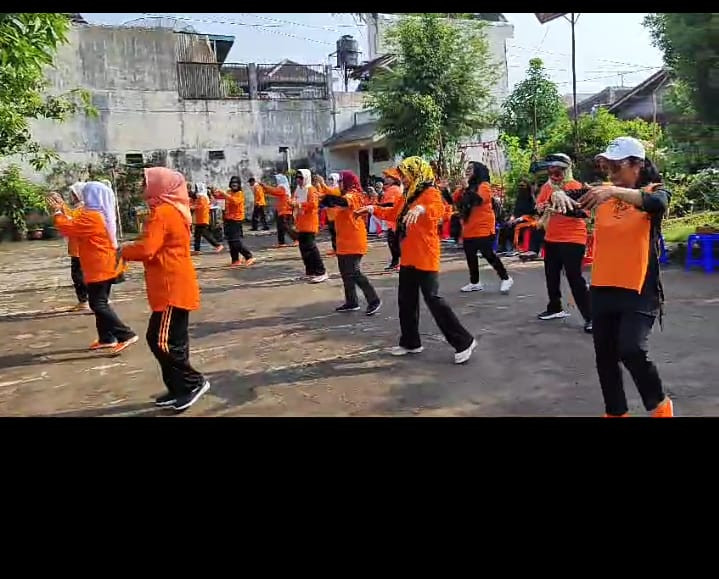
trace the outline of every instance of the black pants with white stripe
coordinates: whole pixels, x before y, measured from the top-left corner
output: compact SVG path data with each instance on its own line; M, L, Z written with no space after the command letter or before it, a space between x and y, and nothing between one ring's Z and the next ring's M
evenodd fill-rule
M170 394L177 397L187 394L204 383L204 377L189 364L189 336L188 332L189 310L169 306L163 311L152 312L148 326L146 337L150 349L160 365L163 380Z

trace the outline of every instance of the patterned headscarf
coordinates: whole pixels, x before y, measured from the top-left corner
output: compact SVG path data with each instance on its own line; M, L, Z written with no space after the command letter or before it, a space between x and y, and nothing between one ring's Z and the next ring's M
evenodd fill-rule
M98 212L102 214L107 232L113 247L117 249L116 224L116 204L115 195L111 188L99 182L89 181L83 189L84 205L85 209Z
M399 171L409 183L404 193L406 197L411 197L420 185L434 182L434 173L429 163L417 156L413 156L405 159L398 166Z
M341 184L341 188L343 192L349 192L353 191L361 193L362 189L361 183L358 177L354 172L347 170L339 172L339 175Z
M191 222L191 217L188 192L185 178L182 174L165 167L152 167L144 170L146 183L145 196L148 206L152 209L164 203L170 204L178 210L183 216L189 228Z

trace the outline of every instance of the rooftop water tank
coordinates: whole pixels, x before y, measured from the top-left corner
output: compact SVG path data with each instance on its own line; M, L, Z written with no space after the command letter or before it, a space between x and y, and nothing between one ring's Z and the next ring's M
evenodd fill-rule
M343 35L337 42L337 68L350 68L357 67L359 63L359 58L360 52L358 42L350 35Z

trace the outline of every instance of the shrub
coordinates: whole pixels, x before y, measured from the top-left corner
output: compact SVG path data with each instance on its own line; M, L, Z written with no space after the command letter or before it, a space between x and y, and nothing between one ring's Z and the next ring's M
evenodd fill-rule
M20 169L17 165L11 165L0 173L0 215L6 216L10 221L14 230L23 236L27 231L27 216L32 212L43 214L47 213L45 200L44 189L21 176Z

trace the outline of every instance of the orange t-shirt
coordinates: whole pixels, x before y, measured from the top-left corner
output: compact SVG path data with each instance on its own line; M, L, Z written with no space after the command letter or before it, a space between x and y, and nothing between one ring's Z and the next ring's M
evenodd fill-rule
M421 205L425 208L425 212L421 215L416 223L407 227L407 234L401 242L401 266L414 267L419 270L434 272L438 272L440 268L440 239L438 231L438 225L444 214L445 209L440 191L434 187L428 187L412 202L412 206ZM374 212L375 216L388 221L396 221L403 208L405 201L404 196L400 196L392 208L375 207Z
M198 225L209 225L210 221L210 206L208 198L204 196L198 196L195 202L194 207L194 213L195 223Z
M367 237L367 232L364 216L356 216L353 212L362 207L362 203L360 195L356 193L349 193L344 196L348 203L348 207L342 207L332 208L338 210L335 215L335 225L337 236L336 240L337 244L337 255L362 255L366 254L368 246Z
M545 241L559 243L572 243L586 245L587 237L587 230L584 218L569 217L559 214L552 214L549 220L545 236ZM554 190L549 180L542 187L537 198L537 204L548 203ZM582 185L577 181L571 181L564 185L564 190L574 190L581 189Z
M100 212L82 208L71 218L63 214L55 215L54 222L55 226L64 236L76 240L80 262L84 277L86 283L102 282L114 279L124 271L124 265L117 255L117 250L113 246L106 229L104 218Z
M240 190L237 192L227 191L224 196L226 202L225 206L224 219L234 221L243 221L245 218L245 201L244 192Z
M198 280L190 255L190 229L182 214L170 204L162 204L155 208L149 215L140 240L122 248L122 256L129 261L140 261L144 262L147 297L152 311L163 311L170 306L192 311L199 309L200 299Z
M266 204L265 192L263 186L257 182L252 188L253 189L254 205L259 206L265 206Z
M307 193L307 200L300 204L296 221L296 228L299 233L318 233L319 229L319 195L314 186L309 186Z
M462 222L462 237L466 239L490 237L495 235L496 219L492 203L493 192L489 183L483 182L478 187L477 194L482 200L481 204L473 207L467 220ZM453 196L455 203L458 203L465 191L461 188L456 190Z
M278 215L284 216L292 214L292 209L289 204L289 197L286 190L282 187L276 187L262 184L263 188L265 192L276 198L276 205L275 209Z
M402 198L402 194L399 186L395 185L385 186L383 190L382 204L386 204L390 203L394 204L398 198ZM393 231L396 229L396 223L393 221L386 220L389 229Z
M613 287L630 289L640 293L644 284L649 263L651 228L651 215L631 205L613 198L598 207L595 214L594 250L591 285L598 287Z

